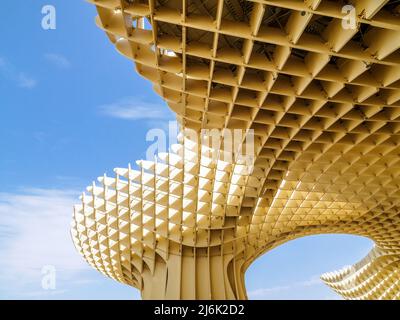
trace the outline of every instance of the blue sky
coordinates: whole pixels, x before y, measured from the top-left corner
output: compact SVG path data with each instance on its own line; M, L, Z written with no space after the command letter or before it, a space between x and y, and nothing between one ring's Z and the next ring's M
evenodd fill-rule
M108 279L89 267L76 252L69 237L69 224L72 208L80 192L98 176L106 172L111 174L114 167L124 167L144 157L149 143L145 140L147 130L154 127L163 127L174 118L163 101L153 92L150 84L135 73L132 63L118 54L102 32L94 24L95 8L81 0L65 1L15 0L2 3L0 26L2 38L0 49L0 285L0 299L126 299L139 298L139 291ZM372 246L371 241L358 237L339 235L325 235L299 239L288 243L266 254L252 265L246 276L249 297L255 299L334 299L338 297L318 280L318 275L352 263L363 257ZM42 30L42 7L49 4L54 5L57 13L57 30ZM55 265L57 285L55 290L43 290L41 286L42 276L41 270L44 265Z

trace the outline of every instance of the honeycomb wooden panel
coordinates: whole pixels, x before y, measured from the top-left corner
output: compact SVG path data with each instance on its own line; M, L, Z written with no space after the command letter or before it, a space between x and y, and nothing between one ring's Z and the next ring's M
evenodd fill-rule
M236 0L88 0L98 9L96 23L107 35L119 52L134 62L138 73L153 83L154 89L176 114L182 130L192 129L199 133L204 129L239 129L246 133L254 132L254 160L250 165L208 156L203 144L195 143L183 135L170 153L160 155L157 161L138 161L139 169L115 169L116 177L99 177L99 185L93 184L82 197L82 204L75 207L71 233L77 249L94 268L116 280L138 288L145 299L246 299L244 273L255 259L282 243L307 235L330 233L344 233L369 237L376 245L364 260L340 271L323 275L322 280L345 299L399 299L400 207L400 5L394 0L353 0L354 28L343 27L345 1L313 0L296 1Z

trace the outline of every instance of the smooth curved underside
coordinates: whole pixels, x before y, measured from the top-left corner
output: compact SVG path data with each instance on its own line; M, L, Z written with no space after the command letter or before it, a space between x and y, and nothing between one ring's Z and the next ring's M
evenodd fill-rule
M139 170L116 168L116 178L101 177L99 186L93 185L75 209L72 234L76 247L91 265L109 277L140 289L144 298L175 299L245 299L244 272L256 258L286 241L307 235L329 233L344 233L370 237L376 246L364 260L339 272L323 275L322 280L346 299L399 299L400 209L400 29L399 8L394 0L354 0L355 28L344 28L341 1L314 0L298 1L240 1L236 0L180 1L90 0L97 8L99 15L96 21L121 53L135 62L137 72L154 83L154 88L176 113L183 133L171 152L159 155L157 162L139 161ZM221 156L212 157L207 147L185 136L185 129L237 129L254 132L254 159L250 165L235 160L227 161Z

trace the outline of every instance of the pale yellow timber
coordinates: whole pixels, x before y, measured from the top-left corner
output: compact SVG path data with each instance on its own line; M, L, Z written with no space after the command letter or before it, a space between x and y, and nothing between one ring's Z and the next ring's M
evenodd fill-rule
M99 185L93 184L82 197L82 204L75 207L72 234L77 249L93 267L111 278L139 289L144 299L246 299L244 273L256 258L280 244L306 235L340 233L368 237L376 243L369 256L353 266L321 276L323 281L346 299L400 299L400 6L394 0L353 0L355 28L343 28L343 1L313 0L277 0L273 1L203 0L89 0L98 9L97 25L104 30L119 52L134 62L138 73L153 83L155 90L176 114L182 129L241 129L246 132L254 129L256 158L250 167L240 163L207 158L203 153L198 159L190 155L204 147L181 137L171 153L160 155L158 162L141 161L138 169L115 169L116 177L101 177Z

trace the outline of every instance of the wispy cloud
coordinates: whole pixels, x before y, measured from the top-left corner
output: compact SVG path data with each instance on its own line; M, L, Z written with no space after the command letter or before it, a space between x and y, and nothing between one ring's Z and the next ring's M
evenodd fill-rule
M35 296L50 296L64 292L66 282L84 280L86 277L80 278L80 274L90 268L78 254L73 247L69 232L73 203L77 201L75 196L79 192L43 189L27 189L17 193L0 193L0 262L0 288L6 291L0 294L6 296L14 293L28 297ZM42 267L49 265L54 266L57 272L57 285L56 290L43 290L41 286L42 278Z
M34 88L37 84L37 80L35 79L31 76L24 72L17 69L13 64L8 61L3 57L0 57L0 75L4 78L15 83L18 87L29 89L30 89Z
M249 291L248 294L250 299L273 299L277 298L281 293L285 297L289 297L290 295L295 296L295 293L299 293L300 297L307 289L311 289L311 287L320 287L324 286L318 275L315 275L306 280L292 283L287 285L277 286L257 289ZM332 299L337 298L335 294L332 294L332 296L327 296L326 299Z
M22 72L20 74L19 72L16 78L17 83L19 87L24 88L31 89L35 87L37 83L37 81L28 75Z
M46 53L44 56L47 61L60 68L64 69L68 69L71 65L71 63L64 55L56 53Z
M117 101L113 103L103 105L99 107L100 112L104 115L110 116L116 118L131 120L149 120L147 121L166 120L173 119L173 115L166 104L159 104L147 102L140 98L129 97Z
M61 295L67 292L65 291L67 290L54 290L48 291L42 290L40 291L32 291L24 293L24 295L22 296L29 298L41 298L45 299L50 297L48 296L54 296Z

